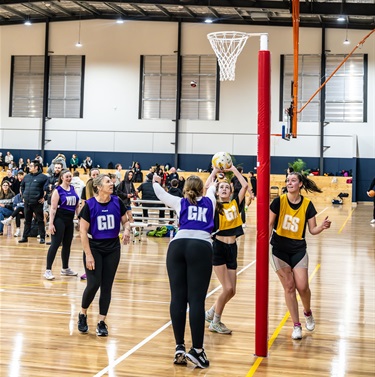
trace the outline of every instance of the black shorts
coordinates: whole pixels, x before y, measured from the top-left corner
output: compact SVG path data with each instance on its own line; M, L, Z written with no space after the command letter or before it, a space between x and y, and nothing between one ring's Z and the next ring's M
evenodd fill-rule
M272 255L282 261L282 262L275 260L274 258L273 262L275 266L273 267L277 270L280 268L284 267L283 261L284 262L293 269L293 268L297 267L308 268L308 258L307 254L306 249L295 253L290 253L273 248L272 251Z
M215 239L213 243L213 265L215 266L226 265L228 269L237 270L237 258L238 250L237 243L227 244Z

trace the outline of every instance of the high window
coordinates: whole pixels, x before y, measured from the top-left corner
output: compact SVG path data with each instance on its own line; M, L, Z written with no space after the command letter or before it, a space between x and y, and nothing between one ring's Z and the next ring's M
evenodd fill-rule
M48 104L48 117L53 118L81 118L83 115L83 95L84 69L85 61L84 56L53 56L49 58L49 81ZM13 56L11 64L11 72L10 117L16 117L41 118L43 109L44 62L44 56Z
M367 84L367 55L352 55L334 75L325 86L325 117L324 121L339 122L363 122L367 121L366 110L367 96L367 92L366 88ZM298 90L298 110L304 105L321 85L320 80L322 76L320 69L321 65L321 59L320 55L299 55ZM280 120L283 120L283 110L290 106L292 99L293 65L293 56L284 54L281 58L281 83ZM315 122L320 121L320 96L318 93L301 113L298 113L298 120L305 122L313 121ZM344 59L345 55L326 55L326 70L325 77L328 78Z
M196 55L192 56L182 56L181 89L180 119L203 120L217 120L218 105L217 92L217 65L215 55ZM177 57L174 55L166 56L142 56L141 63L142 80L141 88L140 119L176 119L177 79Z

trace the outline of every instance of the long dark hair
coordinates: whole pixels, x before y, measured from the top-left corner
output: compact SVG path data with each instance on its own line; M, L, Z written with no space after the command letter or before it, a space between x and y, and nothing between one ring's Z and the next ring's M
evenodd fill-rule
M229 185L231 194L233 192L233 188L231 184L227 180L223 180L218 183L216 190L216 196L218 200L216 202L216 210L220 215L224 215L224 206L222 202L220 200L217 193L219 188L220 184L224 183Z
M302 186L301 189L303 189L307 192L315 192L322 193L322 190L318 187L314 181L308 178L302 174L298 172L292 171L294 172L289 173L289 175L294 175L298 177L299 182L302 182Z

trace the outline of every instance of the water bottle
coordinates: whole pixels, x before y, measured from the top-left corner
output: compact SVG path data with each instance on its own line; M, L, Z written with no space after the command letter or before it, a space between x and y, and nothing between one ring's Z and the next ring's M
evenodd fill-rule
M7 225L7 237L11 237L12 236L11 233L11 225L9 222Z

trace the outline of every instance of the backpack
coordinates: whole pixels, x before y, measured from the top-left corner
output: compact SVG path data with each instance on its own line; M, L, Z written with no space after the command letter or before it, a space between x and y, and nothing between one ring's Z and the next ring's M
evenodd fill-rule
M158 227L154 230L150 230L152 231L147 232L147 236L158 237L165 237L169 236L169 232L167 227L165 226L160 226L162 227ZM168 236L167 234L168 232Z

